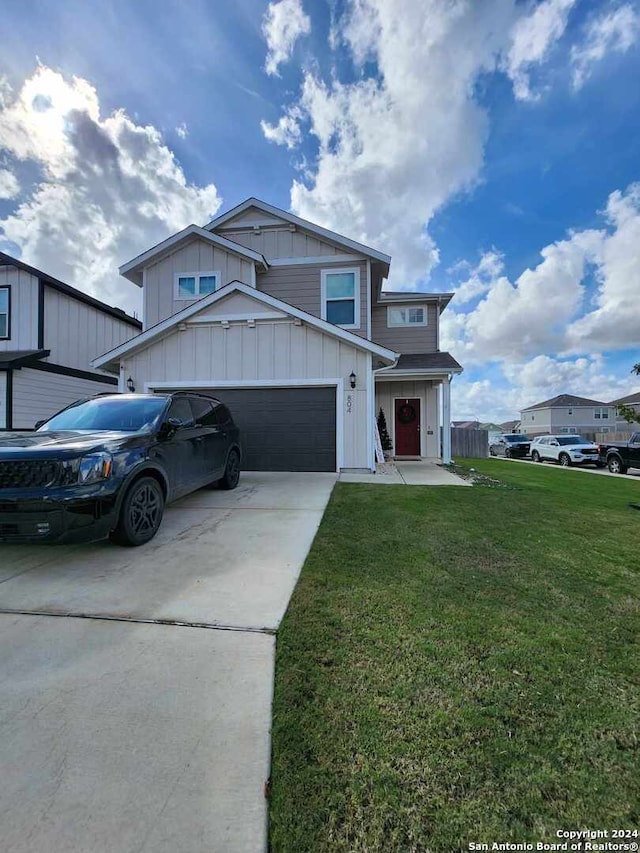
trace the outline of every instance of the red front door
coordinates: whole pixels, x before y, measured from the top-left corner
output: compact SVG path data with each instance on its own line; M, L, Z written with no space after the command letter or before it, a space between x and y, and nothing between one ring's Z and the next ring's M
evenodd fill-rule
M395 400L395 456L420 456L420 399L403 398Z

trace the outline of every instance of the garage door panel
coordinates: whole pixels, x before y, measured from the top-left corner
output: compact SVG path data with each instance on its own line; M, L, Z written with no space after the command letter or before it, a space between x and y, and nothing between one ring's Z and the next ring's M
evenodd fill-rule
M216 397L228 406L241 432L243 452L243 467L247 470L296 471L336 471L336 387L286 388L198 389Z

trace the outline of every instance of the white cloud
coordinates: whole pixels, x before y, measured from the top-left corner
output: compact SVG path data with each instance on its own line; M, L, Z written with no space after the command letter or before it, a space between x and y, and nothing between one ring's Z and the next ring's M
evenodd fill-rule
M288 109L280 118L276 125L272 125L264 121L261 121L261 129L266 139L277 144L284 145L289 149L295 148L301 142L301 131L300 122L302 118L302 112L298 107L294 106Z
M175 129L176 134L182 139L186 139L189 134L188 128L185 122L180 123Z
M610 52L624 53L637 41L640 30L640 13L629 4L625 4L607 11L600 16L592 20L588 28L584 42L578 46L574 46L571 51L571 57L573 68L573 83L575 88L580 88L591 73L594 64L600 61Z
M0 222L0 239L17 244L28 262L100 298L131 308L138 306L139 293L117 276L118 265L190 223L206 221L219 209L220 201L215 185L200 187L188 184L183 171L155 127L138 125L122 110L102 117L97 91L84 79L69 78L41 65L15 94L6 94L0 108L0 147L11 157L31 163L40 170L39 182L20 198L17 208Z
M270 2L263 19L262 32L267 43L268 51L265 63L265 70L270 75L278 75L280 65L288 61L292 54L296 42L301 36L309 34L311 30L311 24L309 16L305 13L300 0L279 0L279 2Z
M0 169L0 199L13 199L19 194L20 188L19 182L15 176L11 171L4 169Z
M495 249L483 253L478 264L474 267L467 262L459 263L448 272L453 273L464 273L467 277L452 286L455 291L456 305L464 305L490 290L498 278L502 275L504 268L504 256Z
M522 17L515 25L512 32L511 44L504 62L504 67L512 81L515 97L521 100L535 99L530 86L529 72L533 66L542 63L551 49L564 33L570 11L578 0L544 0L534 7L530 15Z

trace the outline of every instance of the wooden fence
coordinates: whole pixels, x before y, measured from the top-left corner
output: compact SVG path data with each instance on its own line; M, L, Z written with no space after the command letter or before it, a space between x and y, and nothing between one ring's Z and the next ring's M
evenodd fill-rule
M489 434L487 430L479 430L460 428L451 428L451 449L453 458L480 458L488 456Z

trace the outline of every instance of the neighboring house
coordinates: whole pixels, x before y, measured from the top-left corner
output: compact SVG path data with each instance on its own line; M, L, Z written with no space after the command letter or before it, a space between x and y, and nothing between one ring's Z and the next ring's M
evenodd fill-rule
M609 405L614 408L615 414L615 425L612 430L618 433L632 433L637 431L640 420L640 391L639 391L613 401ZM618 412L616 407L621 405L631 408L637 415L637 420L631 423L625 419Z
M480 422L476 420L474 421L452 421L452 428L477 430L480 429Z
M500 424L500 431L503 433L520 433L520 420L512 420Z
M142 323L118 309L109 306L4 253L0 253L0 429L32 429L37 421L48 417L79 398L114 389L114 377L90 366L90 360L105 349L124 342L140 332Z
M526 408L521 411L521 433L531 436L546 434L579 433L605 433L615 431L615 410L611 405L604 402L567 394L563 394Z
M382 407L396 456L450 458L450 380L463 369L450 354L439 350L439 318L453 294L382 292L391 257L256 199L249 199L201 228L193 224L120 267L120 273L143 289L144 329L139 336L93 360L93 366L117 373L122 389L130 379L137 391L190 389L207 390L229 404L242 431L247 469L300 470L375 469L375 417ZM440 422L446 424L440 448Z

